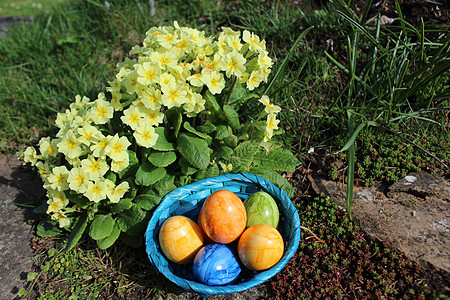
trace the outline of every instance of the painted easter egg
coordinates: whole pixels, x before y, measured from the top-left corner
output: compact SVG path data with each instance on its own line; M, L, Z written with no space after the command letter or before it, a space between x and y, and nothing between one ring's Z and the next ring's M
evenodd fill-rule
M159 232L159 242L162 250L166 257L174 263L183 264L187 264L191 262L198 251L203 245L204 240L201 229L199 227L194 221L184 216L173 216L166 220L163 224Z
M198 222L208 237L213 241L217 243L227 244L235 240L237 240L245 229L247 221L247 217L244 204L240 198L235 194L227 190L220 190L211 194L205 201L202 207L198 218Z
M247 228L241 236L238 243L238 254L242 263L249 269L259 271L267 269L275 265L280 260L283 255L284 249L284 244L283 239L278 230L271 226L266 224L258 224Z
M244 202L247 214L247 227L259 224L265 224L270 225L275 228L279 227L278 226L279 218L279 212L278 207L275 201L270 194L263 191L259 191L250 195Z
M210 244L201 248L196 255L193 262L193 274L195 279L204 284L211 285L225 285L231 283L236 280L241 272L241 268L239 264L239 259L236 253L226 245L222 244Z

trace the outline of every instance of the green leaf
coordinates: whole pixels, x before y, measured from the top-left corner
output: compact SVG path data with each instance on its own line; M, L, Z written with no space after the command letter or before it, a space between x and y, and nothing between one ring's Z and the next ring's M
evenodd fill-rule
M226 138L230 135L230 131L228 127L225 125L220 125L216 127L215 139L222 140Z
M225 138L223 142L224 142L224 146L227 146L233 148L233 149L236 148L237 145L239 140L237 136L233 135L231 135L226 138Z
M342 152L348 149L353 145L355 141L357 136L362 129L366 126L377 126L379 125L375 122L371 121L367 121L360 124L354 131L352 135L345 145L343 145L345 146L336 153L338 153Z
M222 146L213 152L212 156L214 160L223 159L223 158L226 159L233 155L234 151L230 147L226 146Z
M65 252L67 252L73 248L78 242L80 240L84 233L88 223L88 219L86 214L82 214L82 215L78 217L75 223L75 225L70 235L69 236L67 244L65 248Z
M148 159L154 166L159 167L166 167L173 163L177 158L175 152L171 151L163 151L165 152L155 151L157 152L153 152L149 155Z
M17 293L18 296L22 296L23 297L27 295L27 291L26 289L22 287Z
M283 148L274 148L267 153L263 150L259 151L254 155L253 160L255 166L257 166L272 169L276 171L294 172L296 167L300 163L298 159L294 156L290 150Z
M232 129L237 130L239 130L241 127L239 120L239 116L237 112L234 110L232 106L228 105L224 105L223 107L223 111L227 120L228 120L228 124L230 125Z
M159 204L162 199L162 197L152 190L150 190L146 192L137 196L135 200L135 203L142 209L147 211L152 209L157 205Z
M201 133L209 134L215 131L216 130L216 126L214 124L210 123L205 123L207 124L202 125L198 127L197 126L198 131L203 132Z
M200 170L195 174L195 178L198 180L202 179L207 178L213 177L219 175L219 167L215 164L214 164L205 169Z
M38 273L36 272L30 272L28 273L27 274L27 281L33 281L38 275Z
M145 163L141 165L138 169L136 173L135 183L138 185L149 186L154 184L164 177L166 175L166 171L165 168L157 167L153 166L150 162L145 162Z
M232 106L235 110L237 110L247 101L252 98L259 98L258 94L251 93L247 88L237 81L230 96L229 100L228 105Z
M135 172L139 165L139 162L135 152L131 150L127 150L129 157L129 165L124 169L118 172L119 177L122 178L130 177L134 177Z
M196 130L194 127L193 128L189 122L184 122L183 125L184 129L185 129L189 132L199 137L199 138L206 139L204 140L211 138L209 135Z
M66 191L65 193L66 197L71 203L75 204L84 209L88 209L91 205L92 207L92 202L86 197L81 194Z
M182 173L186 175L191 175L197 172L198 170L198 169L193 167L186 159L182 157L179 161L179 164L181 168Z
M119 227L116 222L116 224L114 224L113 228L110 234L106 237L102 239L96 241L97 245L100 249L106 249L113 245L118 238L121 232L120 228Z
M168 122L166 123L170 124L169 133L170 131L170 137L174 139L176 139L177 138L181 127L182 121L182 111L177 106L166 111L166 117Z
M272 183L279 188L283 189L289 197L295 196L294 195L294 189L287 180L275 171L266 168L258 167L254 167L250 168L249 173L253 174L258 175L268 180Z
M210 150L205 140L194 136L183 133L179 135L177 149L181 154L190 164L199 169L203 169L207 167L210 161Z
M214 113L219 114L220 110L220 106L217 101L214 95L208 90L207 89L204 95L204 98L206 102L206 107L210 108Z
M153 149L160 151L171 151L175 150L175 149L174 145L167 140L166 135L165 128L163 127L157 127L154 131L158 134L158 138L155 144L155 145L152 146Z
M255 143L251 141L244 141L237 145L237 146L234 150L234 154L239 157L244 158L250 158L250 159L254 156L258 149L258 144Z
M90 227L89 234L92 239L96 240L100 240L105 238L109 236L111 233L115 225L115 221L112 217L111 215L101 215L101 214L96 216L90 225Z
M59 227L57 222L53 221L48 217L38 223L37 228L37 235L41 237L53 237L58 235L62 233L62 229L60 228Z
M104 177L109 180L110 180L114 183L116 182L117 178L117 174L113 172L108 172L106 176Z
M175 179L176 178L172 175L167 174L163 179L158 182L153 186L154 188L161 197L163 197L168 193L177 188L177 187L174 183Z
M145 217L145 212L135 204L133 204L131 208L128 210L119 213L116 221L120 229L120 230L125 232L142 221Z
M132 201L134 200L127 198L129 199L121 199L119 202L112 205L111 206L111 212L113 213L117 213L130 209L132 205Z

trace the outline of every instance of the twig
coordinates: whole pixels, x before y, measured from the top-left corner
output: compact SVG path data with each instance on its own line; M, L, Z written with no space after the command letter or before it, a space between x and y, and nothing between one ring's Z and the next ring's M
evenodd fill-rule
M308 237L304 239L306 240L310 238L312 238L316 239L317 242L321 243L326 244L325 242L314 234L310 229L303 226L301 226L300 225L301 229L308 231L312 236L313 237Z
M419 149L426 153L432 157L440 163L449 171L450 171L450 167L443 161L432 153L422 147L409 139L403 136L399 133L385 127L381 126L379 127L387 131L404 139Z

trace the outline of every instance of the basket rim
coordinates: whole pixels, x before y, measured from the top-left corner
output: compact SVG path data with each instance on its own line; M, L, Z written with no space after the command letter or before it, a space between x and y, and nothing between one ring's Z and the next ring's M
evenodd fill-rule
M242 173L229 173L203 179L178 188L165 195L161 202L154 212L149 222L145 233L146 247L146 251L150 261L156 270L161 273L168 279L185 290L198 293L204 297L208 297L214 295L235 293L249 289L258 285L269 279L281 271L296 252L301 238L300 219L297 210L290 199L284 191L276 186L268 180L258 175L240 172ZM165 267L157 263L162 260L170 264L158 248L153 239L153 235L158 227L158 223L162 214L178 200L178 196L184 192L189 192L197 189L212 182L221 182L223 181L241 181L258 185L263 190L272 194L276 194L279 201L281 201L285 209L292 214L292 224L293 232L288 246L279 262L269 269L258 272L248 281L220 286L210 286L178 276Z

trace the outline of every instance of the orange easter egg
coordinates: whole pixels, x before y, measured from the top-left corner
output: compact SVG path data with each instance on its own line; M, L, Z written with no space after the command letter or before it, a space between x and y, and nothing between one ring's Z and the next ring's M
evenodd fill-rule
M159 232L159 242L162 250L166 257L174 263L185 264L192 262L197 252L203 245L204 238L201 230L197 224L189 218L182 216L173 216L166 220L163 224Z
M284 244L283 239L278 230L271 226L266 224L257 224L246 229L241 236L238 243L238 254L242 263L249 269L259 271L267 269L273 266L282 258L284 250Z
M247 217L245 207L241 199L235 194L227 190L219 190L210 195L205 201L199 214L198 223L208 237L216 243L226 244L238 239L246 227Z

